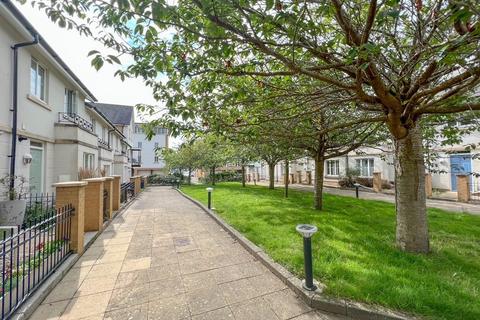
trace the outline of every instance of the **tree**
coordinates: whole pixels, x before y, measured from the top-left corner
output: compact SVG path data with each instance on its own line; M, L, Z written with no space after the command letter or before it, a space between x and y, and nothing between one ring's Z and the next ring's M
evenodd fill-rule
M191 177L193 170L197 168L198 165L197 160L199 156L198 153L199 150L193 144L189 143L183 143L178 150L164 148L161 152L167 168L169 170L177 170L182 173L185 169L188 173L187 182L190 186L191 182Z
M88 16L131 40L127 45L107 35L99 38L108 46L133 55L136 62L126 70L120 70L119 76L143 76L171 106L182 99L182 85L196 75L206 73L221 73L237 76L253 75L266 77L302 75L319 81L332 92L343 91L354 102L358 102L358 110L382 116L395 146L396 204L397 217L396 240L398 248L412 252L429 252L429 243L424 186L425 167L419 121L424 115L455 113L480 109L479 97L474 90L480 82L480 62L478 58L480 5L474 0L459 1L423 0L412 2L392 0L382 2L354 0L306 1L247 1L199 0L181 1L170 6L166 0L120 1L107 2L88 0L45 2L39 2L52 19L62 25L74 25L69 16ZM97 67L114 58L93 52L93 63ZM165 84L157 83L158 72L167 72L170 80ZM166 39L161 31L175 29L174 37ZM87 34L88 26L76 24L79 30Z

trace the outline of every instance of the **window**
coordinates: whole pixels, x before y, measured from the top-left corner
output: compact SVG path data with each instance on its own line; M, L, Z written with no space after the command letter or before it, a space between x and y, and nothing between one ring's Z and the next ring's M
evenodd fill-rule
M84 153L83 156L83 168L87 169L91 169L93 170L95 166L95 158L94 154L88 153Z
M142 133L144 132L142 127L140 126L142 125L135 125L134 130L135 133Z
M102 140L105 141L107 140L107 130L106 128L102 126Z
M159 145L158 142L155 142L154 149L154 162L157 163L159 162L159 158L157 154L158 149Z
M142 142L139 141L137 145L138 149L142 149Z
M92 123L93 133L96 134L96 121L94 117L92 115L90 118L91 125Z
M370 177L373 176L374 166L374 159L372 158L368 159L357 159L356 161L356 165L358 169L360 172L360 176L366 177Z
M160 135L165 134L166 134L166 129L164 128L156 127L155 129L155 133Z
M76 113L76 92L72 90L66 89L65 90L65 94L64 109L66 113Z
M32 59L31 62L31 74L30 93L43 101L46 101L46 69L39 64L36 60Z
M328 160L327 163L327 175L330 176L338 176L339 174L339 160Z

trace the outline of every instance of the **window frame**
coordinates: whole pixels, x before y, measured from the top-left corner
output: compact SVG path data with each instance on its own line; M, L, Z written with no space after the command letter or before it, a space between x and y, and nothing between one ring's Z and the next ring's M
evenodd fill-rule
M64 112L69 113L77 113L77 94L76 90L65 88L64 103ZM71 102L71 112L67 109L69 109L69 102Z
M375 164L374 158L362 158L360 159L356 159L356 166L359 171L359 176L369 178L373 177L374 168L374 164ZM366 171L364 170L364 166L366 169ZM365 164L366 164L366 168L364 165Z
M86 152L84 152L83 155L83 168L86 169L94 170L95 168L95 154Z
M30 72L30 94L42 101L47 103L47 75L48 73L47 68L36 59L32 57L31 59ZM40 82L41 91L40 93L37 89L39 77L39 69L43 70L43 77L41 78L43 81L43 88ZM35 79L31 79L34 75ZM32 67L35 63L35 68ZM32 86L33 83L33 88Z
M340 176L340 162L338 159L334 159L332 160L328 160L326 161L327 167L327 176L331 176L336 177Z

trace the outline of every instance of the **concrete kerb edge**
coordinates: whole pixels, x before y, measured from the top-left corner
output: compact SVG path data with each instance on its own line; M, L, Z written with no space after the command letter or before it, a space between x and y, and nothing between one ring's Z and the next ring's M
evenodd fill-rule
M248 251L273 273L311 307L318 310L346 316L354 319L367 320L373 319L394 320L418 319L415 317L381 307L373 306L346 300L327 297L322 294L322 289L324 285L318 284L320 289L313 292L303 289L302 285L302 281L291 273L284 267L277 263L260 248L245 237L216 214L213 210L209 210L206 206L186 194L180 190L176 189L181 195L192 202L199 207L244 247Z
M12 320L25 320L29 318L41 304L50 293L81 257L83 254L117 217L121 216L138 198L138 195L128 203L123 205L120 209L116 211L113 217L103 225L103 229L95 234L84 246L84 251L80 254L75 253L70 255L45 281L26 301L23 306L18 309L11 317Z

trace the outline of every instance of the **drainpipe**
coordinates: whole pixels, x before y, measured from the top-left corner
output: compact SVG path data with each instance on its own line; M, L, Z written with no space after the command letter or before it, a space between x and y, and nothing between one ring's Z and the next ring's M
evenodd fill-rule
M13 112L12 129L12 135L10 161L10 199L13 200L13 193L15 186L15 168L16 156L17 134L18 96L18 48L39 44L39 34L34 34L34 40L30 42L17 43L11 47L13 51L13 103L13 108L9 111Z

